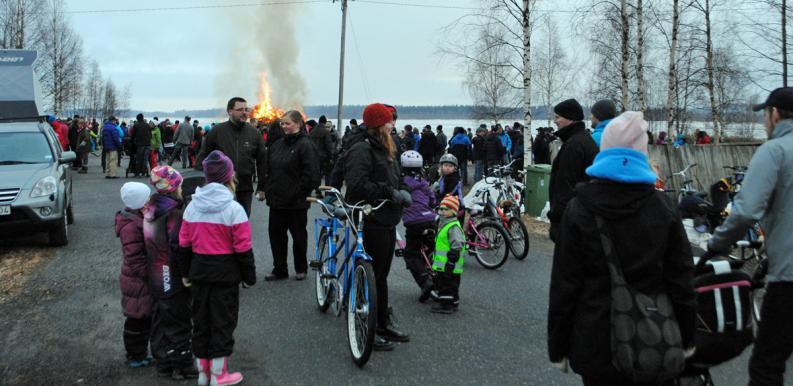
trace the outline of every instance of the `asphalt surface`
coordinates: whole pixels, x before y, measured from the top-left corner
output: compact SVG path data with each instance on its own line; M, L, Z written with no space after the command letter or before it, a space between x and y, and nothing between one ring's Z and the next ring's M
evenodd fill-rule
M239 325L235 333L236 343L230 368L243 372L246 384L495 384L578 385L581 379L573 374L563 374L549 365L546 353L546 316L552 245L545 237L532 236L530 256L524 261L510 260L498 270L485 270L472 258L466 264L462 279L460 311L452 315L430 314L428 304L417 303L419 291L400 258L395 258L389 280L390 298L401 328L410 334L410 343L400 343L393 352L375 352L364 369L356 367L350 359L344 318L318 312L316 305L313 280L265 282L262 277L273 268L267 234L267 206L255 201L252 217L258 284L241 292ZM100 173L97 158L92 157L88 175L74 174L75 222L70 229L70 244L57 250L46 247L46 236L8 237L0 241L0 259L21 250L38 249L52 252L50 257L30 274L23 291L0 305L0 384L90 384L113 385L192 384L196 381L177 381L158 379L153 368L131 369L125 365L118 277L121 264L120 246L113 229L114 214L121 206L118 190L129 179L105 180ZM717 385L739 385L747 383L748 348L743 356L711 370ZM311 221L319 212L315 207L310 213ZM313 240L313 225L309 225L310 244Z

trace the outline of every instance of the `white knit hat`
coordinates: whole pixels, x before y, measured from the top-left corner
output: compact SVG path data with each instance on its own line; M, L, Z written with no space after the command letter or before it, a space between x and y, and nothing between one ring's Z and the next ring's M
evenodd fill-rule
M122 201L127 208L135 210L142 208L150 198L151 192L150 188L145 184L138 182L127 182L121 187L120 192Z
M601 142L600 151L611 148L627 148L639 151L646 155L648 154L648 150L647 146L648 142L647 132L648 124L643 118L643 113L636 111L626 111L609 122L605 128L601 138Z

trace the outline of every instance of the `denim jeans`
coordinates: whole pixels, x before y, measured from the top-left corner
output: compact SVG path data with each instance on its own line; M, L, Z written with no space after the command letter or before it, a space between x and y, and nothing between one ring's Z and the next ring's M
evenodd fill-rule
M462 178L462 181L463 185L468 185L468 173L467 169L468 163L467 161L461 161L463 162L459 162L459 170L461 174Z
M474 161L475 166L474 177L474 181L475 183L482 179L484 170L484 161L482 160L478 160Z

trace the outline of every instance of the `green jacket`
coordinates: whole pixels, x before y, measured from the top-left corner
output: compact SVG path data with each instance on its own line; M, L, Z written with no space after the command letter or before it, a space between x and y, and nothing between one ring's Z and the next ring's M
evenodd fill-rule
M156 126L152 129L151 138L151 150L159 150L160 147L162 143L161 134L160 129Z
M445 272L445 266L448 261L454 263L453 274L462 274L465 254L467 249L465 237L463 233L462 227L456 217L451 217L447 218L441 218L439 222L439 230L436 237L435 250L433 257L433 264L432 269L441 272ZM453 257L456 253L457 258L449 257L451 251Z

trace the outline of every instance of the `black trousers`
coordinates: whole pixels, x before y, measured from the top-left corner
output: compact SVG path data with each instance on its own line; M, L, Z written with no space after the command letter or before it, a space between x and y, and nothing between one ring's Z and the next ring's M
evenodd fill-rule
M432 236L424 235L423 232L428 229L435 229L435 224L432 222L423 223L406 226L405 239L406 244L404 252L404 259L406 267L411 273L417 284L421 287L425 285L431 285L430 270L421 253L421 249L426 246L428 249L428 254L427 258L431 261L432 257L430 253L434 248L434 241Z
M363 234L364 238L364 249L372 258L377 291L377 322L379 327L385 327L388 322L388 276L393 258L395 248L396 238L395 228L374 228L364 226Z
M448 301L455 303L459 302L459 289L461 278L461 274L455 274L448 272L438 272L438 275L436 276L435 283L441 302Z
M151 338L151 347L158 369L181 368L192 366L191 339L191 294L186 290L182 290L168 298L154 299L153 308Z
M147 167L149 158L150 146L138 146L136 149L136 167L135 169L136 173L147 174L150 169L151 168Z
M135 318L127 317L124 324L123 338L127 359L132 360L141 360L147 357L149 349L149 344L151 325L151 317L147 317L139 319Z
M244 208L247 215L250 219L251 213L252 199L253 193L249 191L237 191L235 194L235 198L238 203Z
M288 253L288 237L287 232L292 235L293 245L294 268L296 273L306 273L308 268L307 259L307 244L308 240L307 225L307 209L281 209L271 208L269 218L269 228L268 230L273 258L274 264L273 273L280 276L284 276L288 275L287 257Z
M761 310L761 320L749 364L750 385L783 385L786 362L793 351L793 331L790 327L793 323L793 282L772 282L768 283Z
M238 322L239 298L239 285L227 286L204 285L196 283L193 286L193 336L192 345L195 356L199 358L216 358L230 356L233 351L234 341L233 334Z

